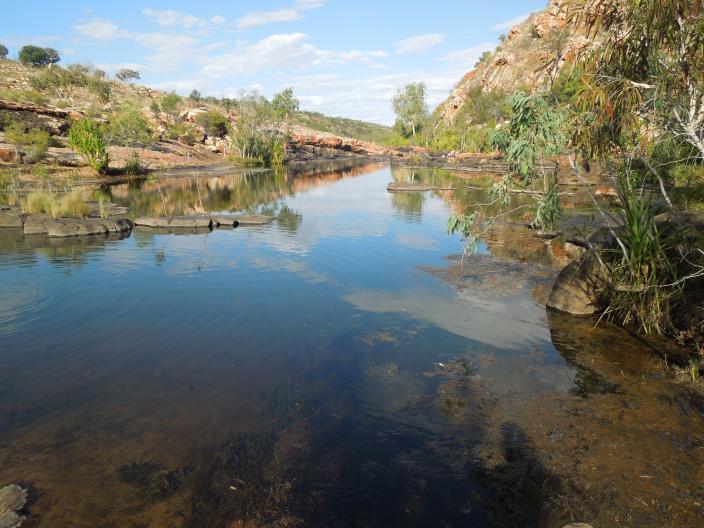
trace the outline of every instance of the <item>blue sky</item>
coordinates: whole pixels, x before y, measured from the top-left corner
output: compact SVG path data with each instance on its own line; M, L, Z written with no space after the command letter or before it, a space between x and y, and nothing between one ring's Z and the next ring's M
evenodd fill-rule
M0 42L8 47L13 57L22 45L30 43L54 47L61 52L63 64L89 61L112 74L122 66L140 70L145 85L186 94L195 88L207 95L236 97L243 90L255 89L267 96L292 85L304 109L387 124L394 122L389 99L408 82L423 81L428 85L429 104L434 105L443 100L482 52L495 46L499 35L531 13L544 7L547 0L435 0L431 1L311 0L264 0L259 2L200 0L85 2L39 0L32 2L13 2L0 19Z

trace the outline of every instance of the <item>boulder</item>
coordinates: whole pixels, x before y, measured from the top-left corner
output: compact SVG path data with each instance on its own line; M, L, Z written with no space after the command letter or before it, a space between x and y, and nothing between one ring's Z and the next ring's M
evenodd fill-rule
M547 307L556 310L579 316L593 315L605 309L604 291L607 285L606 278L597 259L590 253L585 253L583 256L568 265L561 271L556 280L548 300Z
M27 491L15 484L3 487L0 491L0 528L18 528L26 518L19 513L27 502Z

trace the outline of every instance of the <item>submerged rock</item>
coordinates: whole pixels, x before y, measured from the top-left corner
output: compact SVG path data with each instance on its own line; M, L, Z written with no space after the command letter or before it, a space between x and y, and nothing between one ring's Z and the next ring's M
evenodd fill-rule
M27 491L18 486L13 484L0 489L0 528L18 528L26 518L19 513L27 502Z
M593 255L587 253L563 269L558 276L556 280L548 300L547 307L574 315L591 315L603 311L605 307L604 292L606 285L606 280L597 260Z
M164 499L170 496L178 490L179 486L179 481L174 472L170 471L160 464L152 463L130 463L119 468L118 471L121 481L139 488L146 497L151 501L156 501Z

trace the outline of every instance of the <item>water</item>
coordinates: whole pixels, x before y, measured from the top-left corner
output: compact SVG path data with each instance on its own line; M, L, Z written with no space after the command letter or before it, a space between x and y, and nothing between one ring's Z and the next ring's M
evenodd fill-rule
M544 312L544 297L565 259L557 246L533 238L517 216L488 233L476 257L460 262L461 241L445 233L448 215L485 198L481 191L389 194L385 186L395 179L458 183L459 177L442 171L413 171L376 163L343 166L315 166L288 172L195 176L111 189L112 199L139 214L184 214L211 211L259 211L279 216L273 225L196 233L139 230L122 240L70 240L26 239L10 231L0 232L0 484L19 482L33 489L30 526L121 527L166 526L402 526L535 525L577 514L624 518L624 503L605 508L603 497L589 488L545 494L557 482L595 483L591 470L581 476L574 451L567 451L547 470L544 458L559 451L540 444L547 436L566 448L570 443L557 432L574 430L584 443L605 419L621 444L614 452L594 454L596 465L655 441L662 464L670 466L680 492L676 503L647 488L639 494L696 516L702 481L690 461L702 458L701 411L680 388L664 381L657 360L642 352L644 343L615 328L598 329ZM625 441L616 417L630 401L649 416L663 413L663 398L681 402L668 424L631 426L633 446ZM663 510L636 518L660 523ZM637 468L627 464L618 472L626 479ZM604 468L608 482L619 481Z

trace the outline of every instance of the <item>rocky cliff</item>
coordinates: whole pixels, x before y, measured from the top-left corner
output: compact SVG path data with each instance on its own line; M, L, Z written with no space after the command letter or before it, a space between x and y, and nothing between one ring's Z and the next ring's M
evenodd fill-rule
M447 125L451 125L472 92L478 89L485 91L499 90L508 93L520 89L534 91L547 88L563 66L574 60L577 55L590 47L590 40L585 36L585 32L572 21L572 13L567 0L550 0L545 10L533 14L525 21L517 25L510 30L500 45L460 81L447 100L440 105L437 110Z

